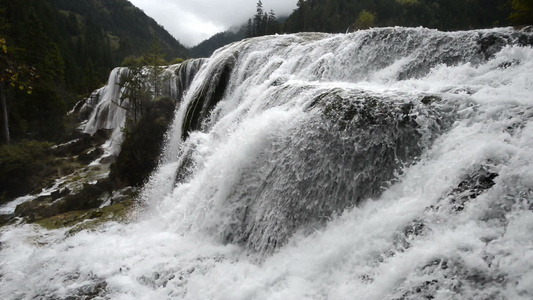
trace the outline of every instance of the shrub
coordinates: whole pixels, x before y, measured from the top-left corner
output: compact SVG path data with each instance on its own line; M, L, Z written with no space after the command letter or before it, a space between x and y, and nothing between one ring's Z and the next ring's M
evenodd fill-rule
M49 143L33 141L22 141L12 145L2 145L0 148L0 195L6 195L2 198L6 201L12 198L26 194L32 191L40 184L39 175L51 161L51 157L48 153L47 149L51 146Z
M121 151L115 163L111 164L110 177L115 189L119 189L128 186L139 186L143 184L157 165L165 134L173 116L174 108L174 102L168 97L161 97L147 104L146 110L139 122L133 125L124 132L125 136Z

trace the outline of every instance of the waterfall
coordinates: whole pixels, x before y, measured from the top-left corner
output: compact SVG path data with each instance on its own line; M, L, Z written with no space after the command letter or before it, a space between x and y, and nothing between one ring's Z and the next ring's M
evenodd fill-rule
M378 28L346 34L304 33L247 39L219 49L212 57L168 68L176 79L165 90L179 102L159 165L139 197L143 203L129 223L108 223L96 230L69 234L68 229L49 231L28 224L3 228L0 234L0 294L3 299L69 299L86 297L100 299L527 299L533 298L533 168L533 34L506 28L453 32L443 32L421 28ZM114 87L100 95L117 92Z
M83 101L83 105L77 105L79 111L91 111L90 115L83 129L85 133L93 134L100 129L108 129L112 130L111 139L103 146L106 150L106 155L118 155L122 141L122 130L128 117L127 104L128 99L121 99L124 92L124 81L129 72L128 68L122 67L118 67L111 71L107 84L103 87L93 92L88 98ZM192 59L179 64L169 66L164 69L162 73L161 79L163 87L161 93L164 96L168 96L179 104L194 77L205 60L203 59Z

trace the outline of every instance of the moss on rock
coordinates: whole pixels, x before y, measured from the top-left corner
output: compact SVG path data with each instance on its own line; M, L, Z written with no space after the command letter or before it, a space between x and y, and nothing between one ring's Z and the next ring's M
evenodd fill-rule
M52 196L42 196L30 201L21 204L16 207L15 212L16 216L25 218L29 222L35 222L47 218L65 213L91 209L100 207L103 203L102 196L111 191L110 184L108 179L103 179L94 184L85 184L83 189L78 193L66 196L58 200L54 200Z
M39 220L39 221L35 223L49 230L67 227L73 227L69 230L69 234L73 234L82 230L92 230L103 224L111 221L122 222L127 221L133 207L134 199L130 197L130 199L104 207L86 210L72 211Z

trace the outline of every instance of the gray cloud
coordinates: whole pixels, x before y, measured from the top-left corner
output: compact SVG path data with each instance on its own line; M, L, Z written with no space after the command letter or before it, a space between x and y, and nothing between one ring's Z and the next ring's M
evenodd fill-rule
M190 47L195 45L216 33L226 30L231 26L243 24L251 17L255 14L257 0L199 0L129 0L136 6L140 8L148 15L153 18L183 44ZM288 15L296 6L296 0L262 0L264 10L270 11L272 8L278 16Z

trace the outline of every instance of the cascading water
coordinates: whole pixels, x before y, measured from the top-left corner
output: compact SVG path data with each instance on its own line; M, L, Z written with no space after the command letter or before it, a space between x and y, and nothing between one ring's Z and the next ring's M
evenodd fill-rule
M388 28L363 31L345 35L303 34L255 38L227 46L205 60L188 88L169 132L161 163L142 193L143 207L129 224L109 223L99 230L67 235L67 230L47 231L31 225L9 227L1 230L0 296L7 299L292 299L532 299L533 288L533 170L533 34L504 29L444 33L428 29Z
M91 96L78 104L79 108L74 108L79 111L91 113L83 128L84 132L93 135L98 129L108 129L113 130L109 141L103 147L107 150L105 155L118 155L123 140L122 131L128 116L127 104L128 99L122 99L125 88L124 83L125 78L127 78L129 70L124 67L117 67L110 74L107 85L93 92ZM161 95L169 97L177 103L181 102L184 95L199 69L205 61L205 59L192 59L179 64L169 66L164 69L160 79L162 84ZM148 81L146 85L151 85Z

